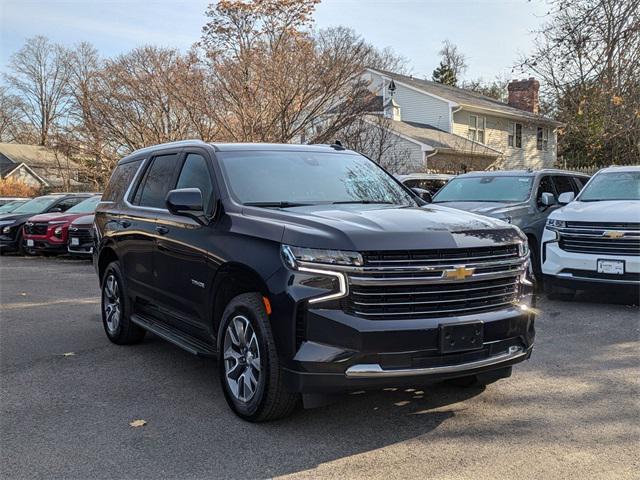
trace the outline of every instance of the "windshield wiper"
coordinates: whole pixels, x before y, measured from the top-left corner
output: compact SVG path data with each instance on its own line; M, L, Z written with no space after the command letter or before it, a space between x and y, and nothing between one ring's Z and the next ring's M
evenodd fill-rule
M394 204L394 202L386 201L364 200L348 200L344 201L338 201L330 202L333 204Z
M246 202L241 205L247 206L251 206L268 208L271 207L282 208L286 208L303 206L307 206L314 205L311 203L303 203L293 202L282 201L278 202Z

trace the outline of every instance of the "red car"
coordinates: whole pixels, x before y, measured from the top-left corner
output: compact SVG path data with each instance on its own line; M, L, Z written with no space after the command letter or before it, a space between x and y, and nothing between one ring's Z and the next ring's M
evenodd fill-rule
M69 225L75 220L88 214L93 214L101 198L100 194L90 197L64 212L58 213L48 213L36 215L30 218L25 225L23 233L24 243L25 250L30 253L67 253L68 233Z

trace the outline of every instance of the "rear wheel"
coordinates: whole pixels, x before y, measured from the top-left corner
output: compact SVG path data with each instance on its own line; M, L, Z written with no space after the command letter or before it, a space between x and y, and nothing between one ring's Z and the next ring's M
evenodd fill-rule
M144 338L146 331L133 323L130 319L130 310L129 303L124 286L123 278L118 262L112 262L107 267L103 276L102 285L102 314L103 326L110 341L117 344L122 345L138 343Z
M257 293L240 294L232 299L225 309L218 332L219 346L219 371L222 387L228 404L237 415L246 420L256 422L273 420L290 415L295 409L299 400L299 395L288 391L284 385L282 368L279 361L268 317L263 304L261 295Z

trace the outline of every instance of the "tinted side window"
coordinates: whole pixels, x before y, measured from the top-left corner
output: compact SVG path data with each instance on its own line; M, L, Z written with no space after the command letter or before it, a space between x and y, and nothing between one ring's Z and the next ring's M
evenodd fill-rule
M143 160L138 160L127 164L118 165L112 174L108 184L103 194L102 199L104 201L119 201L123 196L132 181L134 176L141 164Z
M542 205L541 201L542 193L551 193L555 196L556 194L554 188L553 183L550 176L543 176L540 181L539 187L538 187L536 199L538 205Z
M577 186L578 190L578 192L582 189L587 182L588 180L588 178L582 177L573 177L573 179Z
M207 211L210 204L213 191L212 179L206 164L206 159L199 154L189 153L186 158L176 185L175 189L184 188L199 188L202 194L205 212Z
M578 192L575 187L575 186L571 180L571 177L567 176L554 176L554 182L558 195L567 192L572 192L577 194Z
M176 154L158 156L153 159L138 187L133 203L142 206L158 208L165 208L165 198L168 191L172 189L174 174L178 157Z
M63 200L55 205L53 208L58 208L63 212L67 210L73 206L87 199L87 197L72 197Z

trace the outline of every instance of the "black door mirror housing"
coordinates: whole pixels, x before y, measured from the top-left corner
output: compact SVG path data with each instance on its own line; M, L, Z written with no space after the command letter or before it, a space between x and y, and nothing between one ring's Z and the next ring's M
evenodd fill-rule
M423 189L415 187L410 189L424 201L428 203L432 203L432 196L430 192L424 189Z
M202 193L199 188L184 188L169 191L166 197L166 205L170 213L174 215L185 216L193 219L202 224L208 223L204 221L205 216Z

